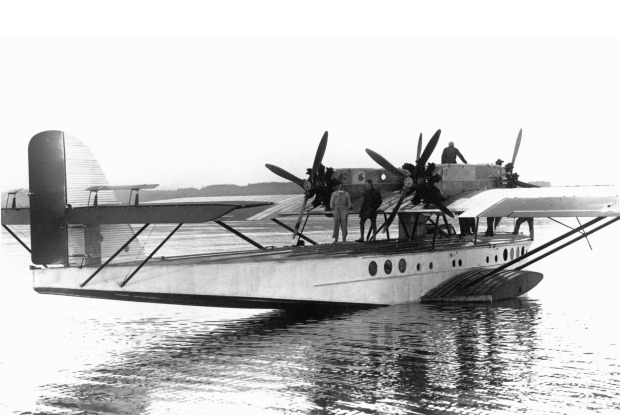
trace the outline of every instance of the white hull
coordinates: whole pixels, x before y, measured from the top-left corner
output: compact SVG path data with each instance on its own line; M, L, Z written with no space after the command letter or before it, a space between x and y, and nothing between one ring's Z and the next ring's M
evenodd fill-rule
M384 305L418 302L425 293L447 280L474 268L495 268L528 251L531 241L522 239L518 242L496 246L462 246L457 249L444 249L431 252L406 253L395 244L396 252L382 255L368 253L333 251L326 254L302 255L295 257L309 248L288 248L285 259L277 252L253 253L241 259L239 255L202 257L169 260L153 259L136 274L123 288L120 283L137 268L137 264L105 266L83 289L80 285L96 271L97 267L35 269L34 274L34 287L37 292L96 297L124 299L139 301L152 301L225 306L228 298L233 306L248 302L247 306L263 303L324 303ZM377 265L376 275L370 275L369 268L373 260ZM385 269L386 260L391 262L393 270L388 274ZM404 270L398 268L404 259L406 266Z

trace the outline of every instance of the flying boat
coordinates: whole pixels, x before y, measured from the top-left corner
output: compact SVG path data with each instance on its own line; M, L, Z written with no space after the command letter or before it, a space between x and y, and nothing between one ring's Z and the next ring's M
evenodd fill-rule
M381 306L414 302L495 301L518 297L533 289L544 276L530 268L534 263L620 220L620 190L617 186L537 187L521 181L513 169L523 133L519 131L511 164L438 164L428 163L442 132L437 129L424 148L420 134L414 163L404 163L400 169L374 150L365 149L378 168L327 168L321 163L327 148L328 132L322 136L312 165L303 179L275 165L265 165L273 173L300 186L302 194L283 197L214 197L191 201L140 202L139 193L154 188L156 184L110 185L92 152L80 139L62 131L44 131L31 138L28 149L29 188L6 191L2 208L2 225L31 255L34 290L39 293L133 301L223 307L280 308L340 306ZM310 216L330 216L329 199L335 183L342 183L353 199L352 216L360 211L367 179L382 193L382 204L377 211L383 220L376 237L369 232L364 243L316 243L305 232ZM157 256L158 251L171 239L183 224L215 223L252 245L252 249L171 256ZM499 218L513 218L533 224L534 218L588 218L586 222L534 248L532 226L528 235L518 232L494 232ZM280 246L264 246L233 227L231 219L242 217L246 221L273 221L291 233L291 242ZM139 237L149 227L158 224L174 224L174 229L149 253ZM30 245L15 231L16 226L30 229ZM114 191L130 192L128 200L119 201ZM286 217L296 218L294 228L279 220ZM455 231L456 219L461 232Z

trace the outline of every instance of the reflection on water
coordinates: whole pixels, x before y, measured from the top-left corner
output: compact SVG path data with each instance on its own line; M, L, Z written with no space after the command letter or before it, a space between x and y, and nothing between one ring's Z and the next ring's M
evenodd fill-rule
M23 269L28 259L3 237L2 251L11 261L1 264L7 284L1 295L3 338L1 352L0 410L11 413L109 414L225 412L264 413L392 413L576 413L620 410L620 346L617 330L605 314L613 308L608 303L590 304L570 292L592 266L564 257L549 262L544 270L548 287L540 290L540 296L486 305L430 305L414 304L338 313L290 314L278 311L236 310L129 303L37 295L31 290L29 273ZM580 292L584 296L594 293L595 280ZM604 274L596 282L605 282Z

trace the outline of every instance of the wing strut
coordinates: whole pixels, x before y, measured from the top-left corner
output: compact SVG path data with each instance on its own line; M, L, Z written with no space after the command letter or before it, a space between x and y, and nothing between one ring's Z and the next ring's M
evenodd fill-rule
M522 261L522 260L535 254L574 234L579 232L588 227L604 219L604 217L598 217L583 225L568 232L532 250L525 254L494 269L488 273L484 274L481 278L485 278L490 276L517 263ZM619 219L616 218L608 222L610 223Z
M275 223L290 231L294 233L295 231L294 229L275 218L270 219ZM301 233L296 234L301 238L315 245L318 243L314 241Z
M14 239L15 239L30 253L31 253L31 249L13 232L8 227L7 225L3 224L2 223L2 227L6 229Z
M82 288L90 281L104 268L117 256L150 225L151 224L147 223L137 232L115 253L103 264L88 278L84 282L80 284L80 288Z
M557 223L570 229L574 229L572 227L566 224L551 217L549 217L547 218ZM591 250L593 249L588 238L586 236L586 241L587 241L589 246ZM581 225L581 222L580 222L578 217L576 217L578 223ZM580 233L585 234L584 230Z
M589 238L588 240L587 235L584 230L582 233L586 240L589 246L590 250L593 250L592 245L590 243ZM577 222L581 225L581 223L578 217L576 217Z
M376 233L379 234L385 227L385 231L387 235L387 239L390 240L389 231L389 227L390 223L388 223L388 218L385 212L383 212L384 218L384 223L378 228Z
M133 273L126 278L123 282L119 284L122 289L135 275L139 271L155 254L176 232L184 223L179 223L175 228L155 249L136 269Z
M620 217L616 217L603 224L587 232L582 232L582 235L554 249L549 252L534 259L530 261L525 264L514 269L520 270L548 256L562 249L571 244L580 240L581 239L586 238L590 235L599 230L619 220L620 220Z
M213 221L217 224L234 234L242 239L258 248L258 249L265 250L266 248L261 245L250 238L221 221Z

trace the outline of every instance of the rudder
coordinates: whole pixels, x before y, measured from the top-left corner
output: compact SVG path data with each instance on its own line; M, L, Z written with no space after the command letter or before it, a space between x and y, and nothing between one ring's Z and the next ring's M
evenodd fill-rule
M64 133L60 131L46 131L36 135L31 139L28 149L29 173L30 208L31 243L32 248L31 259L34 264L61 264L66 265L68 261L68 249L67 230L62 221L67 208L66 164L64 140Z

